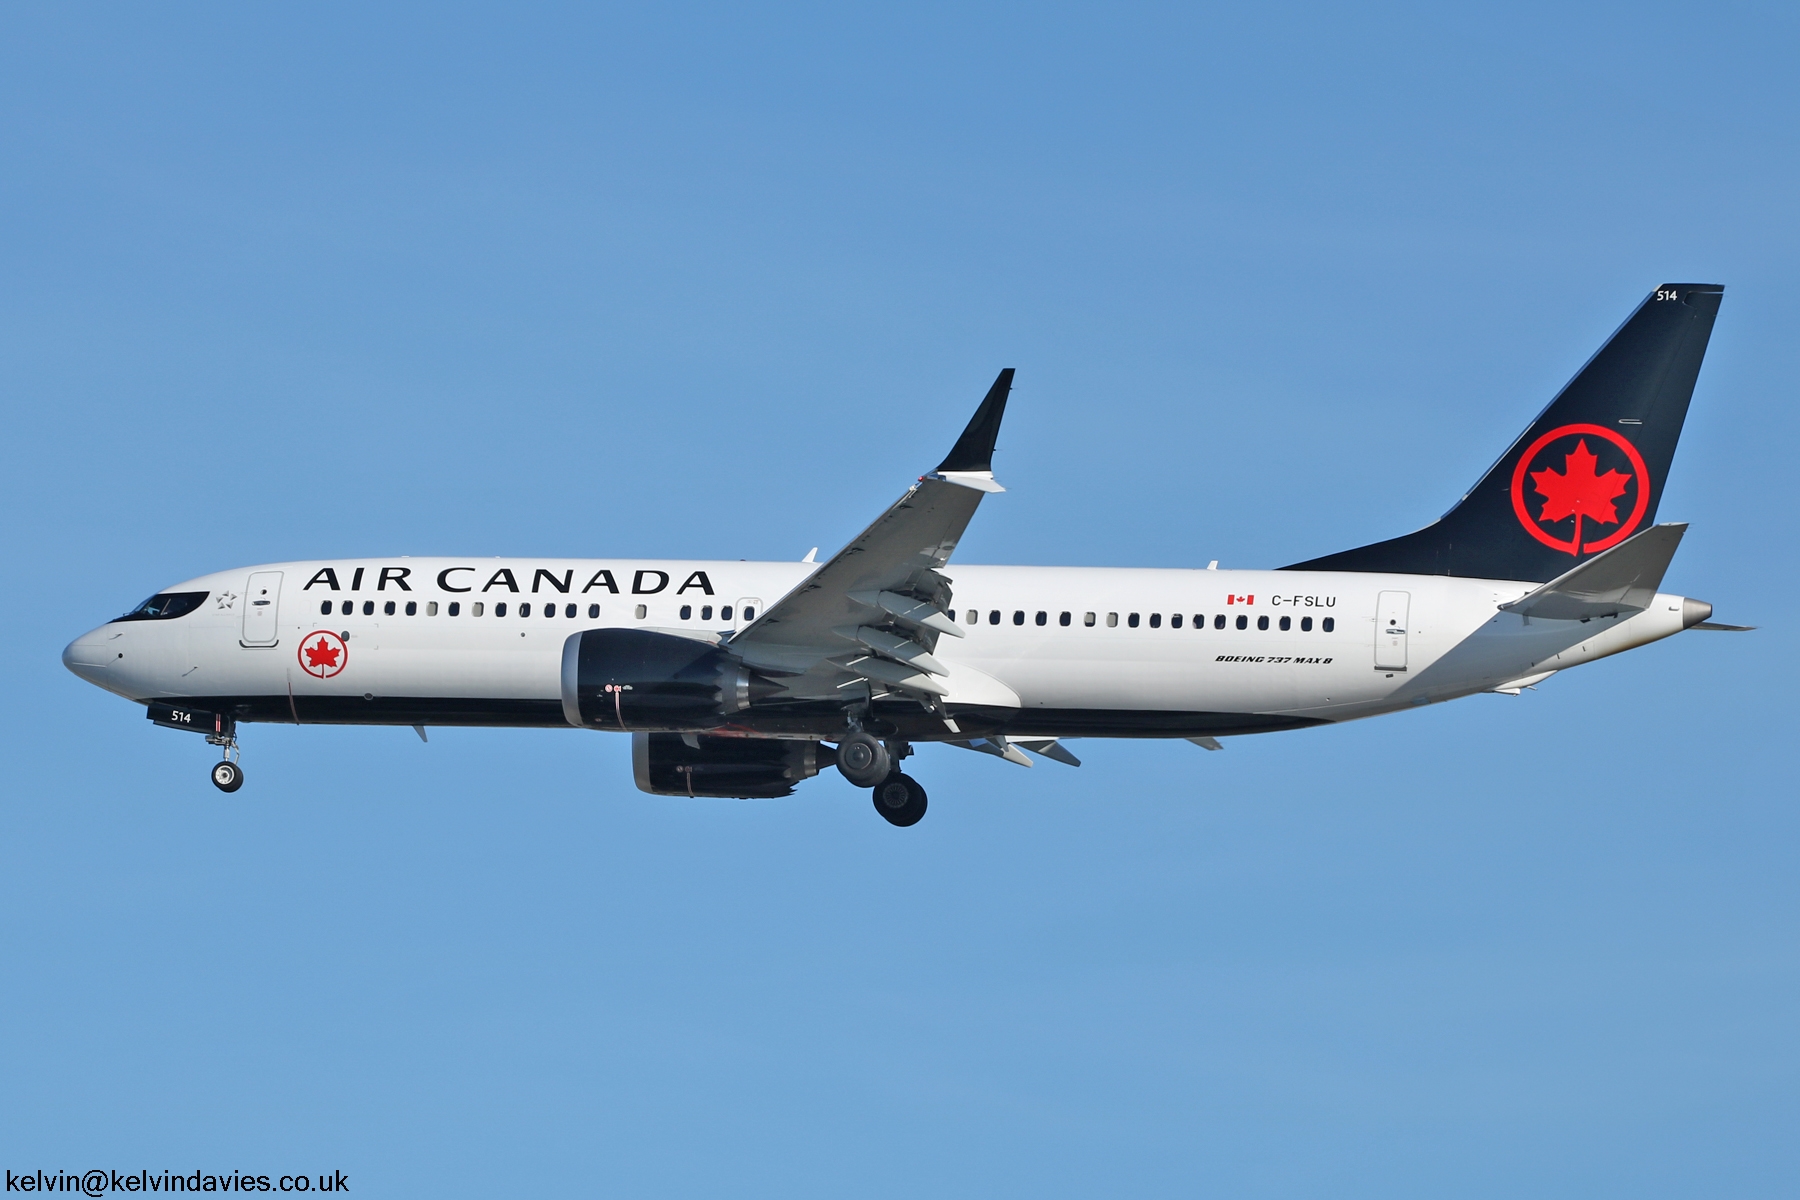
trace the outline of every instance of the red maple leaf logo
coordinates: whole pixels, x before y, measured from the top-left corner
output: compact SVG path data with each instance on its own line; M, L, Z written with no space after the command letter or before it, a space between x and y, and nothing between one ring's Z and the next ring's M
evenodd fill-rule
M338 664L340 650L331 644L322 636L315 645L304 648L308 667L326 668L335 668Z
M1536 491L1546 498L1537 520L1547 523L1575 517L1574 543L1579 545L1581 540L1581 522L1584 517L1602 524L1617 524L1619 520L1615 502L1625 491L1632 477L1611 468L1604 474L1596 474L1597 457L1591 452L1584 437L1574 450L1566 455L1564 472L1560 474L1549 468L1529 473Z

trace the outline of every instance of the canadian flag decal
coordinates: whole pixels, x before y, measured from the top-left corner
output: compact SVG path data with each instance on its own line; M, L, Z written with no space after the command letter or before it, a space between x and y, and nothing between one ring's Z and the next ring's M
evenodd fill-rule
M1226 602L1227 605L1239 604L1254 605L1254 594L1249 595L1228 595Z

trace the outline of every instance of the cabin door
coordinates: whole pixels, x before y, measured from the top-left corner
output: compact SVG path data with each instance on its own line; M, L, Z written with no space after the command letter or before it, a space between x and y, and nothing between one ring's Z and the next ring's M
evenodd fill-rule
M261 647L274 646L278 640L278 604L283 574L279 571L254 572L250 577L243 603L241 644L248 647L254 646Z
M1378 605L1374 665L1377 670L1402 671L1407 669L1407 625L1410 594L1403 591L1384 591L1379 594Z

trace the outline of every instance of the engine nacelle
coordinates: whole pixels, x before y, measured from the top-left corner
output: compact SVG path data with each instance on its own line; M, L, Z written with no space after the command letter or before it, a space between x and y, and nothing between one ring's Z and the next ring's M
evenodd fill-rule
M753 700L780 691L779 686L756 675L722 648L704 641L651 630L610 628L589 630L569 636L564 647L561 684L563 710L570 723L589 728L624 731L678 731L709 727L750 706Z
M792 794L795 784L818 773L821 762L830 766L832 751L814 741L641 732L632 736L634 778L639 789L654 794L748 799L782 797Z

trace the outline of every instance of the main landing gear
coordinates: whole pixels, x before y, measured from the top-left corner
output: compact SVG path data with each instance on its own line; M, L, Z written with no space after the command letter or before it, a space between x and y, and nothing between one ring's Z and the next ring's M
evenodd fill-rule
M838 770L851 784L858 787L874 787L895 772L895 756L886 745L868 733L857 731L846 736L838 744L836 755Z
M910 745L902 741L883 742L860 730L848 734L838 743L836 755L838 770L853 785L872 789L875 810L885 819L896 826L905 827L915 824L924 816L927 806L926 792L919 783L899 770L897 763L912 753Z
M895 826L906 827L916 824L925 814L927 807L927 795L925 789L912 777L896 771L873 789L874 807L881 816Z

